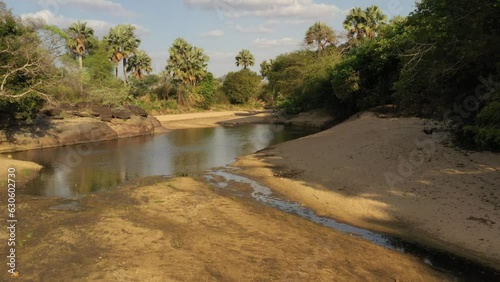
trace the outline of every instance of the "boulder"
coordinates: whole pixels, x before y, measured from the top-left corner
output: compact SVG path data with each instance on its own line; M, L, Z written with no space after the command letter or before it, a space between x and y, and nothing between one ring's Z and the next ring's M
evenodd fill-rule
M147 117L148 115L148 113L143 109L137 106L133 105L126 105L125 108L130 111L133 115L135 115L143 117Z
M112 116L113 118L124 119L130 119L130 118L132 114L129 110L123 109L114 109L110 112L112 112Z

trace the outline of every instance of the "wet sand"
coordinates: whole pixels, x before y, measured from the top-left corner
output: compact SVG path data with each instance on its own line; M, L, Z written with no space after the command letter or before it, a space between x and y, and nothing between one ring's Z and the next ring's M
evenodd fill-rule
M392 234L451 252L500 269L500 154L460 151L445 145L443 134L426 135L423 130L430 121L416 118L377 118L373 113L365 113L323 132L281 144L253 155L243 157L234 165L241 168L240 173L265 184L286 199L299 202L321 215L333 218L359 227Z

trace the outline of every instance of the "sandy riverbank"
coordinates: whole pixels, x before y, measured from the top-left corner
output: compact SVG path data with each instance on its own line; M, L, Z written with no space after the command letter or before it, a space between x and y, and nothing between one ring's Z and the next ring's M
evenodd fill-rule
M286 116L279 113L275 113L271 110L262 110L258 111L235 111L209 112L169 115L156 116L164 128L173 129L198 128L224 126L234 126L248 124L254 124L281 123L290 125L311 127L322 128L333 122L333 118L327 113L319 111L314 111L300 114L296 116Z
M15 168L15 174L18 179L14 179L22 184L28 181L37 177L39 172L43 168L41 165L31 162L11 159L3 155L0 155L0 183L6 187L7 179L8 172L10 168Z
M426 120L414 118L378 118L371 113L365 113L321 133L284 143L250 156L243 157L234 165L243 168L240 173L264 183L286 198L312 208L319 214L333 218L364 228L395 234L401 237L439 248L464 256L500 269L500 155L492 153L464 152L447 147L435 140L443 138L439 135L426 135L423 131ZM408 170L408 164L413 168Z
M379 247L359 238L340 233L298 217L262 205L247 197L241 197L224 190L212 187L202 179L195 176L174 179L154 178L140 179L112 190L83 197L76 206L78 210L63 210L53 207L63 204L65 200L49 198L35 198L19 195L17 199L17 269L21 274L19 281L243 281L451 281L450 277L435 271L416 258ZM1 232L0 240L7 242L6 232ZM1 192L0 203L5 204L5 194ZM231 187L240 190L248 189L244 187ZM5 270L1 278L9 274Z

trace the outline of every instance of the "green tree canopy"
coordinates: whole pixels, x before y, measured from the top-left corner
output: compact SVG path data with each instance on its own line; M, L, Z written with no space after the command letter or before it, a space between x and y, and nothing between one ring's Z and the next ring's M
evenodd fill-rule
M249 50L245 49L244 49L240 51L235 58L237 67L242 66L243 66L244 69L246 69L250 66L254 66L255 62L255 59L253 55Z
M115 65L115 74L118 78L118 65L120 61L122 61L123 71L123 78L125 83L127 83L127 59L135 53L140 45L141 41L135 34L135 26L127 24L120 24L110 29L109 34L103 38L107 43L111 51L110 59Z
M380 9L378 6L374 5L369 7L364 10L360 7L352 8L343 23L344 28L348 31L348 36L350 40L356 39L360 40L364 38L374 38L377 34L380 26L386 23L387 17Z
M269 63L267 60L264 60L260 65L260 72L262 77L267 77L267 75L270 70L272 66L273 60L271 59Z
M80 69L83 69L83 57L90 51L93 46L93 40L95 39L94 34L94 30L90 27L88 27L86 22L82 22L78 21L79 22L74 23L68 28L67 32L69 36L69 39L67 43L69 49L78 57Z
M243 69L237 72L230 72L226 77L223 84L222 89L224 93L228 99L232 104L243 104L248 102L251 98L255 98L259 92L259 87L261 83L261 77L254 72L248 69Z
M169 50L169 57L166 69L169 74L175 82L192 89L193 87L207 75L207 64L209 60L209 57L205 55L203 49L191 45L182 38L177 38L173 43L171 48ZM181 90L178 94L178 102L182 104L185 103L185 93L183 94Z
M129 58L127 64L128 64L127 68L127 72L131 72L132 76L137 79L142 79L146 78L144 73L148 73L148 74L152 72L151 62L151 58L145 51L141 50L136 52L133 56Z
M321 22L317 22L309 28L306 33L304 40L305 44L309 46L316 46L317 50L317 53L321 53L328 45L335 45L336 41L336 36L334 30L329 26Z

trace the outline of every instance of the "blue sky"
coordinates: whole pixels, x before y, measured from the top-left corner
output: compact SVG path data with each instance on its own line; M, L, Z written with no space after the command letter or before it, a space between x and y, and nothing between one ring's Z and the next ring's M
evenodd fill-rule
M209 69L217 78L230 71L238 70L233 59L241 49L249 49L256 56L256 66L252 69L258 72L260 62L273 58L280 54L303 48L302 41L307 28L317 21L325 22L339 32L342 32L342 22L348 10L356 6L365 7L376 4L390 17L401 15L405 16L415 9L414 0L355 0L351 1L335 0L177 0L170 1L160 0L4 0L9 8L17 15L43 18L46 22L65 28L77 20L87 21L100 37L106 34L113 25L123 23L134 24L137 28L137 33L142 41L140 48L152 56L154 72L160 72L165 68L168 55L168 49L176 37L183 37L191 44L203 48L210 58Z

